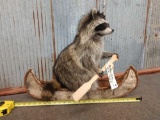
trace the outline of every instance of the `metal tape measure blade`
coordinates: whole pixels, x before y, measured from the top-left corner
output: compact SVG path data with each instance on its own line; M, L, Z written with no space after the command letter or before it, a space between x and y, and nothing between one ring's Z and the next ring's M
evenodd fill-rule
M140 98L118 98L102 99L93 99L76 101L72 100L55 101L42 101L26 102L22 102L6 101L0 101L0 117L3 116L4 116L10 113L14 107L19 107L40 106L55 105L68 105L83 104L91 104L106 103L127 102L137 102L142 101L142 97L138 97Z
M27 102L15 102L15 107L31 106L38 106L53 105L67 105L82 104L87 104L102 103L114 103L118 102L116 103L121 102L138 102L142 100L142 97L138 97L140 98L118 98L102 99L96 99L90 100L92 99L87 100L83 100L77 101L71 100L55 101L43 101Z

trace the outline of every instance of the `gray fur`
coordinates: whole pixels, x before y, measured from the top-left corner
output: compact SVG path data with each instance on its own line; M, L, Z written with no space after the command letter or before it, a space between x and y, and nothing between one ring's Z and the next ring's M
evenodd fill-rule
M97 15L97 11L94 9L87 15L83 17L79 24L78 30L78 34L76 36L74 41L67 48L63 50L57 59L57 60L54 67L55 76L56 74L58 81L69 89L74 91L76 90L83 84L89 80L96 74L101 74L102 70L98 67L98 62L99 64L101 58L107 58L111 57L114 53L103 52L103 40L101 40L101 36L96 34L96 30L95 32L94 29L97 25L101 23L101 18L103 22L105 20ZM90 19L91 15L93 16L92 20Z
M114 53L103 52L103 40L100 39L105 35L112 33L114 31L110 28L108 26L105 30L101 31L95 31L95 27L102 23L107 22L104 18L105 17L102 13L98 13L96 9L92 9L90 13L84 16L80 21L78 27L78 31L76 36L73 42L62 51L58 57L55 63L53 70L57 80L60 84L73 91L77 90L80 86L91 79L95 74L102 75L103 71L99 68L98 67L99 61L100 63L101 58L107 58L111 57Z

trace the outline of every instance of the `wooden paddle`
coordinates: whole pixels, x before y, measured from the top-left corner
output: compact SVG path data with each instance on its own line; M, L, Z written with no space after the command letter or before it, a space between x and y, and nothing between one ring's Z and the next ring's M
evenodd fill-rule
M75 92L74 92L72 96L75 101L79 101L80 98L84 96L83 95L87 93L87 92L91 87L92 84L96 81L99 76L97 74L93 76L89 81L85 83ZM112 63L113 65L113 61L114 63L117 59L118 61L117 55L113 55L109 61L103 66L102 70L105 71Z

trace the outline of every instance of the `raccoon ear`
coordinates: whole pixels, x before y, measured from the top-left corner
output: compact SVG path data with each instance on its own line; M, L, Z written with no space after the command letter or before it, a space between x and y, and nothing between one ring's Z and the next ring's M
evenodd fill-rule
M97 11L94 7L91 11L91 13L94 20L97 16Z
M98 10L97 15L98 16L101 18L105 19L105 17L104 12L100 13Z

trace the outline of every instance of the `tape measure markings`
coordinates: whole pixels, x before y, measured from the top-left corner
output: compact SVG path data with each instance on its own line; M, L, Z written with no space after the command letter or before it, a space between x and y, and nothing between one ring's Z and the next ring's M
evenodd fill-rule
M142 97L138 97L140 98L118 98L102 99L95 99L89 100L91 99L87 100L83 100L77 101L72 100L54 101L43 101L27 102L15 102L15 107L19 107L30 106L38 106L53 105L67 105L82 104L88 104L103 103L111 103L126 102L137 102L142 101Z
M82 104L93 104L97 103L95 104L102 103L111 103L126 102L137 102L142 101L142 97L138 97L140 98L116 98L104 99L100 99L84 100L76 101L72 100L54 101L41 101L25 102L16 102L9 100L11 101L4 100L6 101L0 101L0 117L3 116L4 116L10 113L14 107L21 107L38 106L53 105L67 105Z

